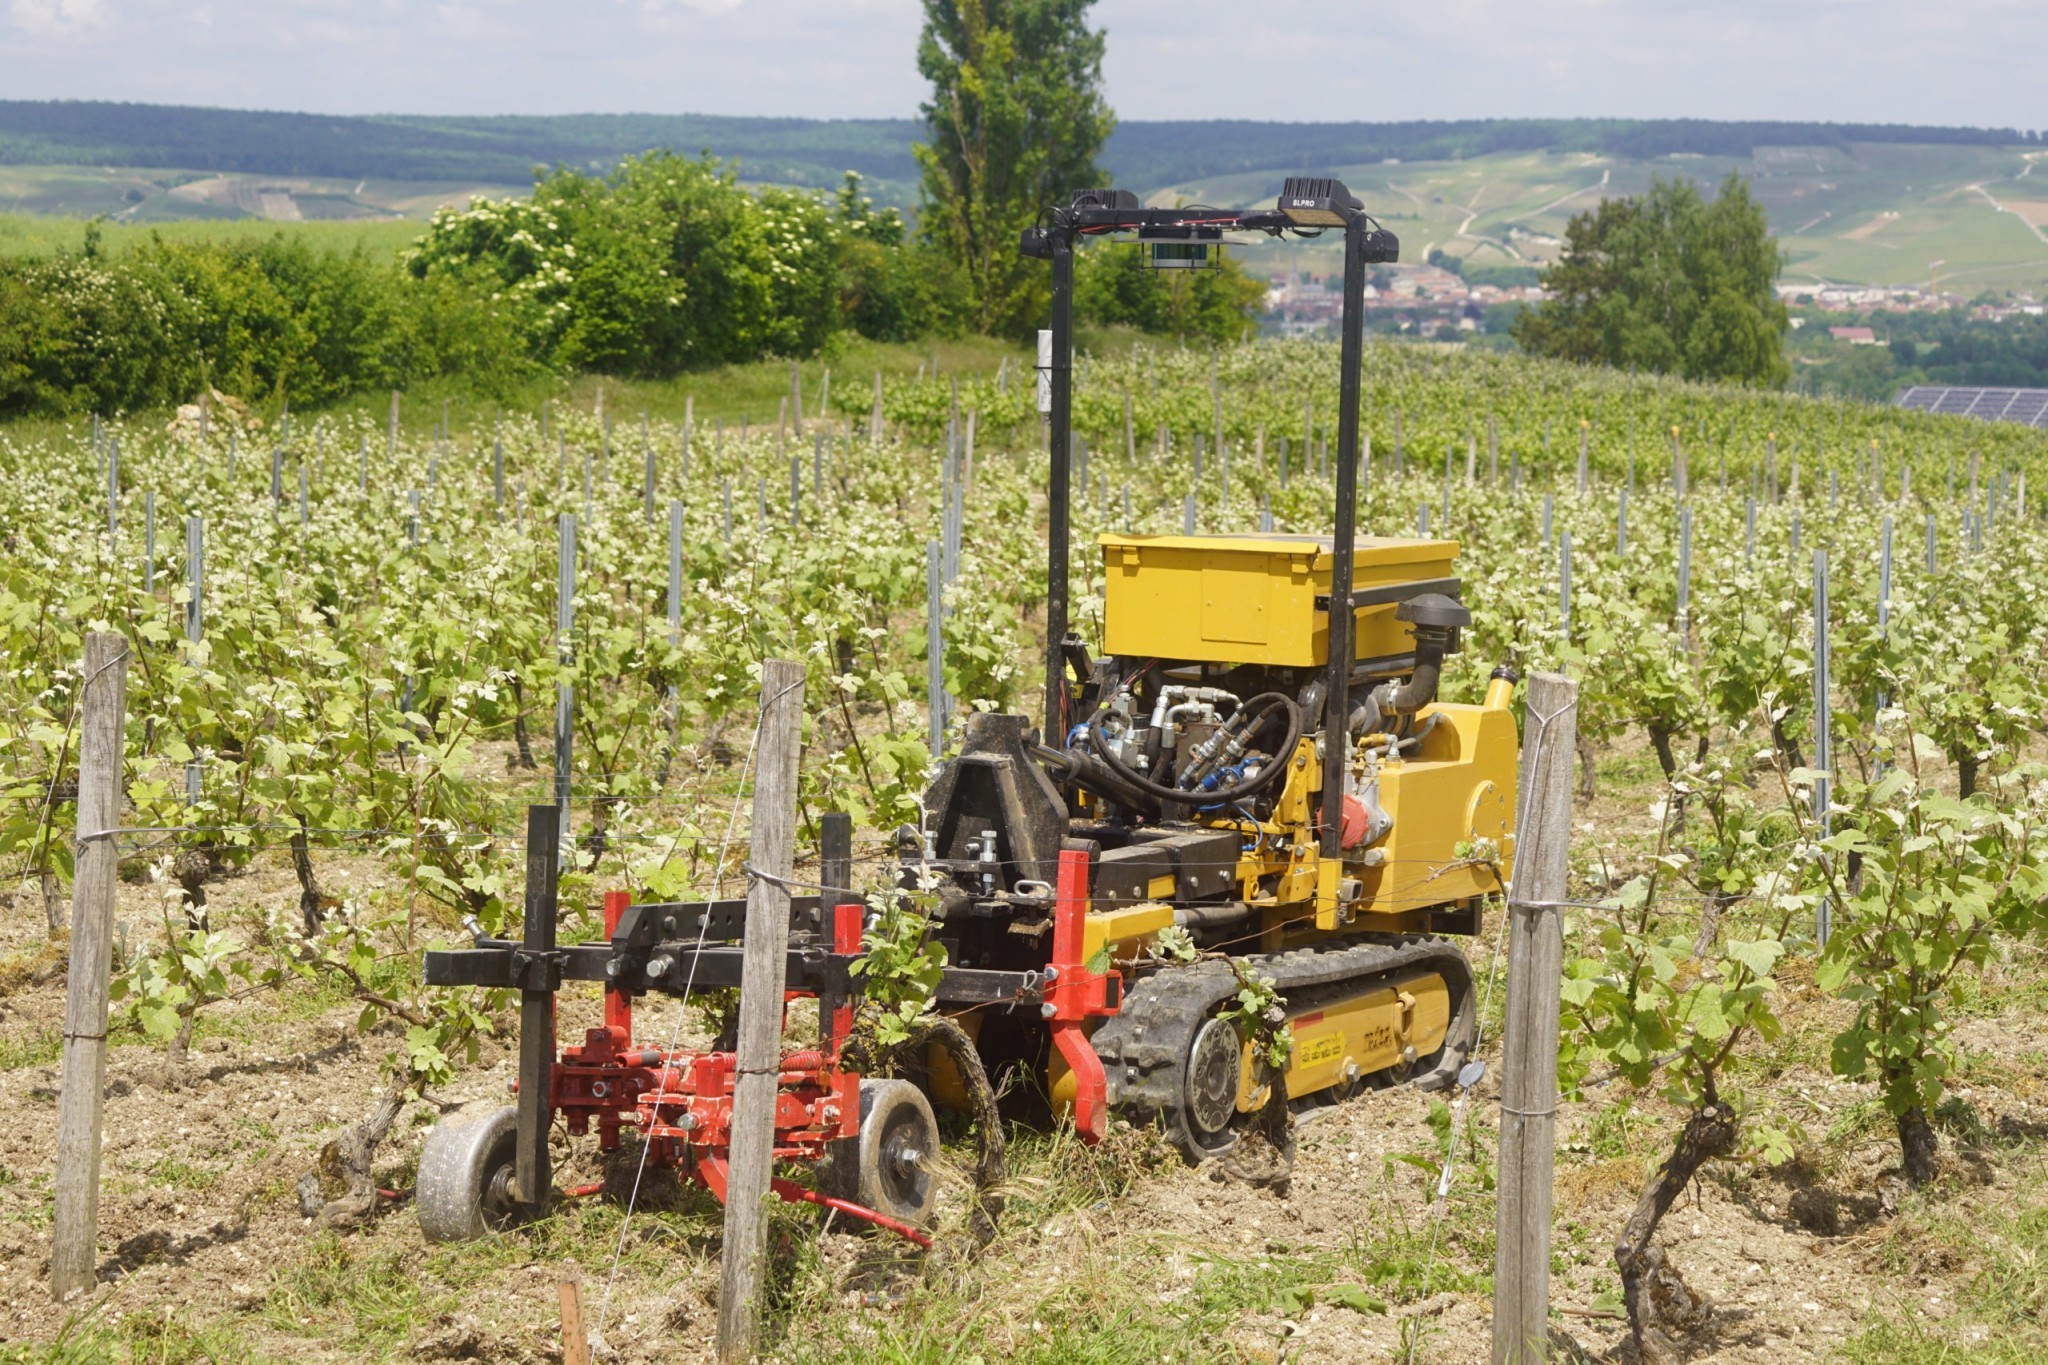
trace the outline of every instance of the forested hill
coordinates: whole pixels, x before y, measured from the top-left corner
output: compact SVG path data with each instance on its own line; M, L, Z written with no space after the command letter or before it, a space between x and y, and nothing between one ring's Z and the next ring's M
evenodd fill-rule
M829 187L849 168L881 181L909 182L917 176L909 148L923 130L915 120L815 120L676 115L614 115L451 117L405 116L354 117L86 101L0 101L0 164L99 165L287 175L521 183L536 165L567 164L590 170L655 146L741 160L749 179ZM1506 151L1585 151L1637 158L1683 153L1746 156L1756 146L1839 146L1854 142L2000 146L2041 141L2040 131L1865 124L1578 119L1361 123L1288 123L1241 120L1120 123L1110 142L1104 162L1121 182L1147 188L1230 172L1297 170L1381 160L1441 160Z
M325 177L525 183L536 165L609 166L627 155L660 146L691 153L706 150L745 162L749 178L812 185L835 184L848 168L876 178L903 180L916 175L909 148L922 126L909 120L818 120L639 115L448 117L383 116L359 117L101 102L0 101L0 164L101 165Z

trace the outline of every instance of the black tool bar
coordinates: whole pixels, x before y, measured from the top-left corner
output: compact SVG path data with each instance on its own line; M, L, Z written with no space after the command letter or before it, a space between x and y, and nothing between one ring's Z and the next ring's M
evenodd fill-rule
M558 981L607 981L607 965L613 953L609 943L600 942L559 947L545 958L533 959L521 948L508 944L449 950L430 950L424 954L423 979L426 985L508 987L519 986L537 974L551 975ZM535 973L550 962L558 970ZM536 989L551 989L543 984Z
M669 959L660 978L623 982L629 991L680 994L687 985L691 989L734 987L742 983L744 950L729 946L696 948L690 944L666 944L658 946L648 960ZM1038 973L949 967L944 970L933 996L943 1004L1036 1004L1043 997ZM790 950L786 965L786 978L791 988L816 992L855 992L860 983L847 972L852 959L813 947Z
M748 902L745 898L706 901L641 903L631 907L651 917L663 939L680 938L707 942L737 942L743 938ZM823 898L816 894L790 896L789 904L791 925L798 930L822 929Z
M1089 207L1064 210L1064 215L1071 226L1082 231L1117 231L1158 227L1211 226L1227 231L1271 231L1293 227L1293 221L1275 209L1256 210L1123 209Z
M724 945L698 947L691 943L668 943L621 961L623 970L639 958L641 979L621 982L630 992L680 994L686 984L691 989L728 988L741 983L744 956L742 948ZM426 952L423 976L427 985L511 988L522 983L524 964L520 948L508 945ZM942 1002L968 1004L1037 1003L1041 996L1037 973L947 967L934 995ZM847 967L851 959L812 946L789 950L785 977L792 989L849 991ZM609 943L591 943L558 948L553 956L561 981L603 982L611 979L607 966L615 959ZM664 956L672 962L657 980L646 980L644 962Z
M963 968L945 968L934 994L936 1000L947 1005L977 1005L1006 1003L1037 1004L1043 995L1037 973Z

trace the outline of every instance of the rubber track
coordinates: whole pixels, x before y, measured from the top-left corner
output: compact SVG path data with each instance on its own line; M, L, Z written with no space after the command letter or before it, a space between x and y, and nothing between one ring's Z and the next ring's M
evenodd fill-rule
M1197 1030L1236 989L1236 976L1226 963L1213 961L1159 970L1133 984L1120 1013L1105 1020L1090 1040L1104 1064L1109 1101L1120 1117L1140 1125L1157 1121L1183 1155L1194 1162L1227 1149L1231 1139L1223 1134L1203 1138L1188 1124L1185 1113L1185 1065ZM1442 974L1454 998L1444 1050L1431 1070L1412 1079L1419 1088L1436 1089L1449 1084L1462 1064L1472 1031L1473 994L1470 967L1456 943L1444 938L1406 937L1347 944L1322 944L1270 955L1249 955L1237 960L1244 968L1274 980L1276 990L1294 1013L1371 989L1374 978L1407 975L1420 968Z

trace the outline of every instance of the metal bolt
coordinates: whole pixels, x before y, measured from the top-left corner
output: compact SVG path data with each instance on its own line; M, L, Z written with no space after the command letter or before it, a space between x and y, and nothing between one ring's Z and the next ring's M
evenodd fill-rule
M1060 974L1058 968L1049 966L1044 971L1042 975L1042 980L1047 984L1051 984L1057 982Z
M1056 1012L1056 1008L1054 1004L1050 1002L1046 1002L1041 1005L1040 1009L1041 1017L1048 1019L1053 1018Z

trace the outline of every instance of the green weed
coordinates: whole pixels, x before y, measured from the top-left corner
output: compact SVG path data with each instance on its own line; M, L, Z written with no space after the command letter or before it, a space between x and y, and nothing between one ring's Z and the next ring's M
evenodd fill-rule
M0 1037L0 1071L16 1070L29 1067L50 1065L60 1061L62 1054L62 1037L56 1030L40 1030L26 1036Z
M404 1340L418 1323L458 1305L458 1296L419 1273L418 1251L361 1247L326 1232L310 1240L298 1262L274 1274L263 1317L277 1330L298 1336L317 1335L321 1340L369 1351L385 1351Z

